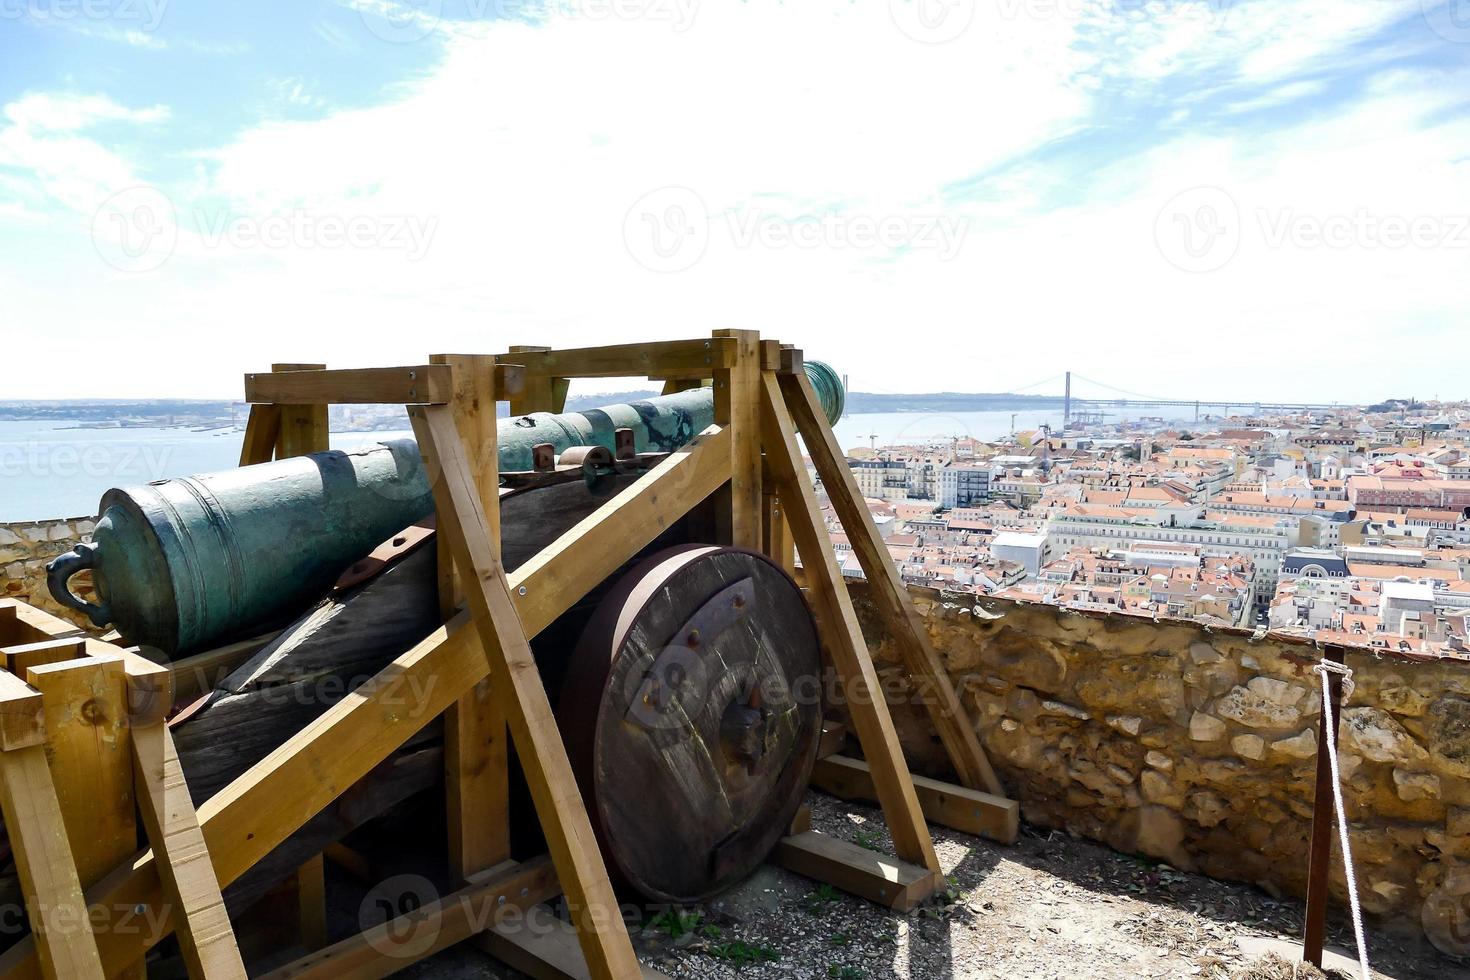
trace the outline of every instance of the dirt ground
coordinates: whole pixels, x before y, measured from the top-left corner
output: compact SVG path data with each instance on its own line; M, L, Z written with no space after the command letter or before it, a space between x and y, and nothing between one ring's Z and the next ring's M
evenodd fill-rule
M1068 836L1024 826L1019 843L1006 847L934 826L936 850L951 885L947 895L907 914L893 913L779 869L764 868L740 887L703 906L654 917L633 934L642 962L674 978L969 978L1024 980L1130 980L1197 977L1236 980L1293 980L1293 968L1284 960L1273 963L1243 953L1236 940L1262 938L1298 942L1303 911L1298 901L1276 901L1259 890L1184 873ZM1369 925L1368 943L1376 976L1405 980L1457 980L1470 977L1470 963L1452 961L1421 942L1389 935ZM813 828L892 853L880 812L812 793ZM467 944L413 966L399 976L422 978L519 978ZM1328 941L1352 956L1351 925L1335 912ZM1297 980L1323 976L1308 968L1295 971Z

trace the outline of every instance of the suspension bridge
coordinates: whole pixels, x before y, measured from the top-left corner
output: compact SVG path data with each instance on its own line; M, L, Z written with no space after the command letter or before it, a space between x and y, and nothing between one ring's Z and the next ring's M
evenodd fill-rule
M1063 386L1061 398L1065 421L1070 421L1074 414L1109 407L1150 408L1193 408L1196 420L1200 417L1202 411L1215 412L1228 415L1234 410L1245 410L1254 414L1266 412L1304 412L1327 411L1342 407L1335 404L1264 401L1249 399L1167 398L1122 389L1069 370L1006 394L1021 395L1031 390L1061 381ZM1105 392L1102 397L1082 397L1074 395L1072 385L1074 374L1077 379Z

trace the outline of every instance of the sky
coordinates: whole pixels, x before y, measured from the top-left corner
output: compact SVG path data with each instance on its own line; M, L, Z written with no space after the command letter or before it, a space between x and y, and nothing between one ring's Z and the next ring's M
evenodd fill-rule
M753 328L836 365L856 391L1060 391L1059 372L1078 372L1074 393L1360 402L1398 396L1470 398L1470 0L786 0L251 0L0 0L0 332L8 358L0 398L238 397L244 374L284 360L347 367L423 363L432 352L498 352L513 344L568 346L698 336L723 327Z

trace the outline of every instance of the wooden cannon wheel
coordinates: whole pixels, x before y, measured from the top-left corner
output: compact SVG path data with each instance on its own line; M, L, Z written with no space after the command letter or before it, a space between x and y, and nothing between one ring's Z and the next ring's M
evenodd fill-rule
M665 901L696 901L735 883L764 861L797 811L814 763L820 726L820 648L811 615L797 585L767 557L745 550L685 545L653 556L625 575L602 602L585 628L569 667L558 710L560 726L602 849L613 872L643 895Z

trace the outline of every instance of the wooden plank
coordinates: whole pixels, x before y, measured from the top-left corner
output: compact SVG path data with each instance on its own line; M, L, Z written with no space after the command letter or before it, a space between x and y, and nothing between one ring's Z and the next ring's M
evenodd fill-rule
M88 912L43 746L34 745L0 752L0 809L23 893L32 931L26 942L38 951L37 975L50 980L102 980L104 975L97 945L88 925ZM0 678L0 701L15 696L15 685L25 686L8 673Z
M199 820L222 888L228 886L487 675L487 664L468 613L460 613L311 723L199 808ZM709 454L700 456L690 444L602 507L602 511L627 517L629 523L608 522L574 527L545 550L554 558L521 566L509 578L509 585L522 601L519 611L525 632L534 637L583 595L563 585L573 571L598 562L612 571L630 559L687 510L680 487L714 487L723 481L730 454L713 428L703 438L714 438ZM170 925L154 855L145 850L90 892L89 903L100 910L99 947L110 970L134 961L169 932ZM0 955L0 979L40 977L34 942L25 938ZM160 912L160 930L138 928L135 908Z
M536 376L568 378L621 377L700 378L709 377L717 370L731 367L735 360L735 341L718 338L706 340L683 340L556 350L528 348L512 348L510 353L498 356L497 360L523 365L528 383Z
M557 412L555 387L558 379L553 376L527 371L522 364L521 389L509 398L509 410L512 417L539 412ZM540 353L551 351L550 347L516 345L510 347L508 357L514 359L525 353Z
M804 802L799 808L789 827L787 836L794 836L811 830L812 819L811 808Z
M272 631L253 638L236 642L171 662L168 667L171 674L175 701L180 704L186 704L212 689L222 680L278 636L280 631Z
M818 760L842 752L847 738L847 727L839 722L824 721L818 747Z
M466 880L469 874L498 865L510 857L509 828L508 732L504 715L486 680L478 683L445 713L446 804L450 871L456 883ZM431 357L431 362L449 366L454 374L451 411L476 482L480 504L485 515L492 553L500 557L499 479L494 357L444 354ZM464 591L456 580L454 559L447 535L437 535L441 610L447 619L462 601Z
M282 459L329 450L328 405L324 401L316 404L298 404L278 406L280 422L275 454L275 458ZM272 365L272 372L318 371L325 370L325 364L292 364L283 363Z
M939 876L921 867L831 836L809 831L779 840L772 857L773 863L789 870L901 912L907 912L934 893Z
M664 381L661 391L662 396L695 389L704 386L702 378L672 378Z
M550 858L544 856L522 863L508 861L471 876L470 883L453 893L402 916L383 922L262 976L260 980L376 980L402 970L414 962L466 940L478 932L519 915L521 911L556 896L560 890Z
M266 404L258 404L250 406L240 457L240 467L268 462L273 459L281 428L281 412L278 406Z
M300 941L304 949L311 951L322 949L328 944L324 862L323 855L319 854L299 867L296 875Z
M135 852L138 840L134 804L134 777L124 658L114 653L30 667L26 672L26 682L41 692L46 728L46 755L68 836L72 843L77 874L84 888L90 886Z
M335 842L326 846L323 851L323 857L345 870L361 881L371 883L375 881L372 863L363 853L339 842Z
M564 610L611 574L728 479L730 459L728 430L712 426L690 443L675 451L626 491L612 498L516 570L511 579L520 618L532 635L555 617L552 610ZM520 578L538 581L519 583Z
M899 857L933 871L938 880L939 865L885 700L842 576L796 441L796 434L773 372L762 375L767 458L780 495L788 502L787 516L805 569L810 598L815 602L825 634L823 638L840 679L850 719L873 769L875 784Z
M762 545L763 521L762 473L760 427L760 344L758 332L746 330L717 330L714 335L716 339L729 340L736 345L734 362L730 368L717 370L714 375L714 417L717 424L727 425L731 432L730 520L728 541L732 546L758 550Z
M493 550L476 483L451 413L443 407L415 408L409 413L432 480L441 535L450 537L468 594L467 598L489 667L492 688L512 734L540 822L569 905L592 976L601 980L633 976L637 962L552 711L499 559Z
M45 738L45 726L41 693L10 672L0 670L0 751L10 751L42 745Z
M159 866L166 893L176 912L173 918L180 940L180 948L191 978L245 978L246 972L172 738L166 725L160 722L135 728L131 734L136 764L136 783L142 818L155 854L160 856Z
M440 404L449 402L453 392L451 371L440 364L380 368L277 371L245 375L245 401L252 403L273 403L279 405L308 406L324 404Z
M84 632L73 623L14 598L0 599L0 646L10 646L78 635Z
M515 970L537 980L588 980L592 977L578 944L576 930L543 906L529 908L523 921L495 927L477 935L474 940L478 947ZM640 976L647 980L667 980L666 975L652 968L639 964Z
M915 774L911 779L927 821L1006 844L1014 844L1019 834L1019 804L1013 800ZM820 759L814 768L811 781L812 785L844 800L877 801L871 772L865 761L840 755L832 755Z
M895 642L963 785L973 789L985 789L996 796L1004 796L1004 790L979 742L974 725L952 685L948 673L929 640L927 630L910 597L825 417L804 370L778 376L782 394L834 509L861 564L885 628Z
M20 677L24 677L27 670L37 666L74 660L86 655L87 641L85 637L71 637L20 644L3 648L0 653L4 661L4 667Z

